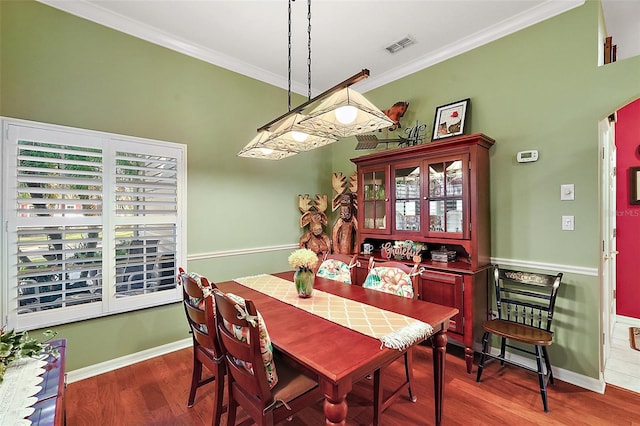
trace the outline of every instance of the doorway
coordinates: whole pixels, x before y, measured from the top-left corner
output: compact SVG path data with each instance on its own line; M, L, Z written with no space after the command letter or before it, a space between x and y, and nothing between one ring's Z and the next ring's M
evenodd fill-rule
M640 293L637 289L636 279L637 271L637 255L640 251L640 241L637 237L640 233L640 205L633 203L630 196L631 169L640 166L640 153L637 136L640 132L640 98L621 108L599 123L600 184L601 228L601 250L600 269L602 284L601 289L602 339L600 368L606 383L640 392L640 352L633 350L629 343L629 326L640 326Z

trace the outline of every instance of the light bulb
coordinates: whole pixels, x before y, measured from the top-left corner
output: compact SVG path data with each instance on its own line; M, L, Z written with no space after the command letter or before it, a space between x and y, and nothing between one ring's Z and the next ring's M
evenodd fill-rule
M297 131L293 131L291 132L293 139L297 142L303 142L307 139L309 135L306 133Z
M343 124L349 124L353 122L356 118L358 109L356 107L349 105L339 107L335 110L335 114L338 121Z
M273 150L268 148L263 148L265 147L261 148L262 153L265 155L269 155L273 153Z

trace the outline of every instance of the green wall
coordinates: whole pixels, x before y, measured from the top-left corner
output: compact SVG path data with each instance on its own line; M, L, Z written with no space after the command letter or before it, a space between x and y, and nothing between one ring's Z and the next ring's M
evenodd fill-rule
M287 269L288 250L227 257L206 257L220 252L296 244L302 232L299 226L298 194L328 193L331 172L329 151L323 149L276 162L239 158L235 155L256 133L256 128L286 111L287 103L286 91L149 43L36 2L2 0L0 4L0 116L11 117L182 143L188 145L188 257L205 258L185 265L219 281L246 274ZM61 337L69 338L69 371L189 337L182 307L175 305L55 327ZM295 96L294 105L305 100Z
M235 153L255 135L255 128L287 109L285 91L137 39L31 1L0 2L1 33L0 115L184 143L188 145L188 255L195 259L187 265L217 281L246 274L286 268L287 250L236 256L210 258L203 254L297 243L300 234L297 194L325 193L332 197L329 177L334 170L349 174L355 169L349 159L368 152L355 150L355 137L318 150L276 162L236 158ZM589 1L583 6L367 93L369 100L384 108L401 99L411 104L402 121L405 127L424 122L430 135L436 106L471 97L469 132L482 132L497 140L491 152L492 257L517 262L595 269L599 268L598 121L631 100L640 97L640 58L632 58L602 67L597 67L599 2ZM182 309L176 305L57 327L61 335L69 338L71 370L187 337ZM598 276L569 272L563 281L556 317L556 340L551 352L555 367L598 378L600 290ZM517 150L538 149L541 157L537 163L519 164L514 160ZM576 201L560 202L558 190L563 183L575 183ZM561 215L575 215L576 231L560 231Z
M598 121L640 95L640 56L598 68L598 36L599 2L587 1L585 5L367 93L369 99L377 105L389 105L398 100L408 100L411 106L401 121L406 126L413 126L417 120L428 125L428 136L432 131L434 112L437 106L467 98L471 99L471 113L466 133L484 133L497 140L491 151L491 185L492 257L525 264L558 265L540 272L557 273L566 270L598 270L600 243L599 230ZM559 296L555 320L556 339L549 352L555 366L594 378L599 375L599 358L600 280L592 273L565 273ZM332 149L334 170L348 170L351 158L362 155L362 151L354 151L355 139ZM536 163L518 164L515 159L517 151L537 148L540 158ZM560 184L575 183L576 201L560 201ZM575 232L561 231L561 215L575 215Z

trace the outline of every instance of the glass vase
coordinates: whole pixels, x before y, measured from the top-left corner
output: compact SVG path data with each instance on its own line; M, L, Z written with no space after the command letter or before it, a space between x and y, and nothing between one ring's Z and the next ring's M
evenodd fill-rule
M304 268L300 268L294 272L294 280L298 296L301 298L307 298L311 297L314 285L315 275L314 271L310 269Z

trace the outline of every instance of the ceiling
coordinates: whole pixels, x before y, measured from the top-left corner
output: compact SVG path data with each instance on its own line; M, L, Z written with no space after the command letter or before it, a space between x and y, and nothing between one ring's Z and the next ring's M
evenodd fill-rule
M311 7L311 81L312 97L366 68L371 71L370 78L357 84L356 91L365 92L583 4L584 0L436 0L409 1L354 0L313 0ZM236 72L286 89L288 85L287 73L288 41L288 0L38 0L51 6ZM292 91L306 96L308 92L308 41L307 0L297 0L292 3ZM407 37L416 42L392 54L385 48Z

